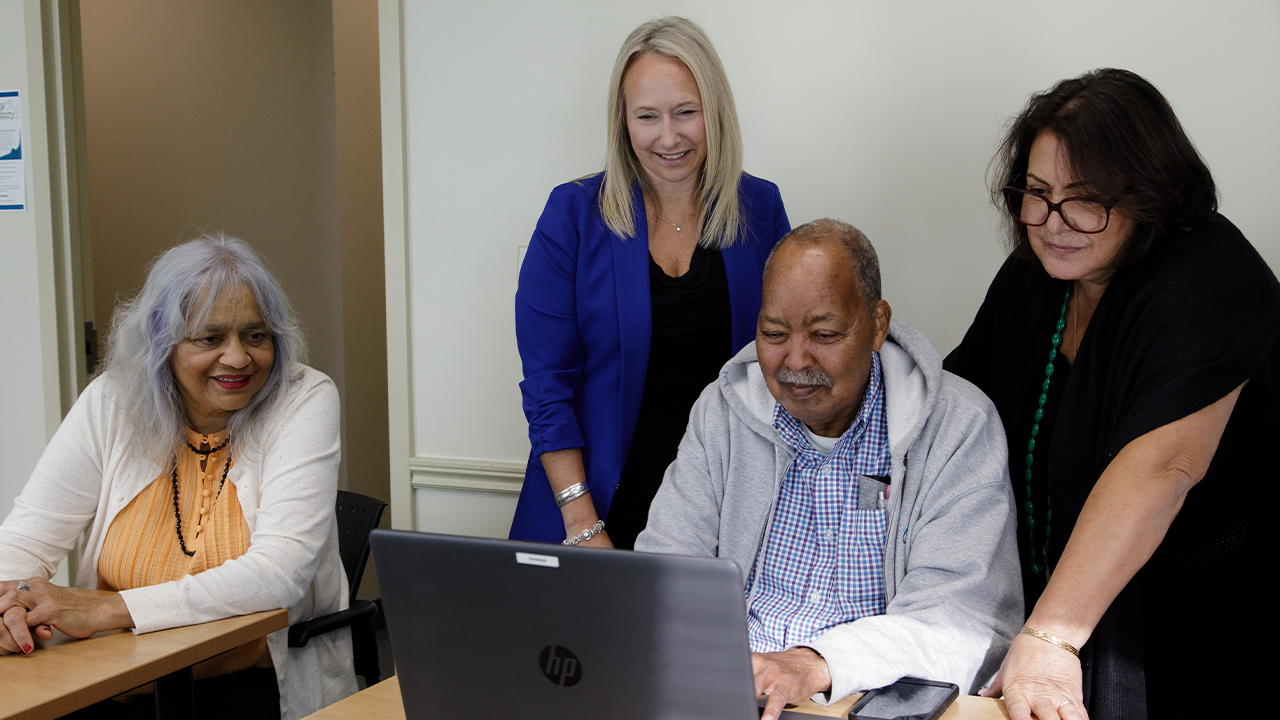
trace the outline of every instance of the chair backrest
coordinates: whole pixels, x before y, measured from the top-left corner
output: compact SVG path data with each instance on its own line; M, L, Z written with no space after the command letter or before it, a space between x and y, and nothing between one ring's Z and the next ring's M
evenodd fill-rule
M377 527L387 503L377 499L356 493L339 490L337 494L336 512L339 535L339 551L349 584L349 602L355 602L363 572L369 555L369 539L371 531Z

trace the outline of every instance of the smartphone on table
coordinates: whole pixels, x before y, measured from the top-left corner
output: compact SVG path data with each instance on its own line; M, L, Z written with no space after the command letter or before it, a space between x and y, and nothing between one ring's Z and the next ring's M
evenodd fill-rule
M959 687L953 683L934 681L916 678L905 677L890 685L869 691L849 710L848 720L937 720L959 695Z

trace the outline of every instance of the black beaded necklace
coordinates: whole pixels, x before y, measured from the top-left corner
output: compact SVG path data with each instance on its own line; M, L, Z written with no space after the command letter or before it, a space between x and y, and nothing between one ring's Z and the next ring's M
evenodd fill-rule
M1064 298L1060 316L1056 324L1054 333L1051 338L1051 348L1040 395L1027 448L1025 477L1026 485L1026 498L1024 506L1029 547L1029 570L1036 575L1044 575L1047 569L1051 530L1052 513L1049 480L1046 479L1045 521L1043 549L1038 562L1035 541L1035 528L1034 505L1031 499L1033 454L1036 446L1036 441L1048 396L1048 392L1055 367L1054 362L1063 339L1062 334L1066 324L1065 318L1071 293L1071 283L1069 282Z
M172 483L174 502L174 509L176 521L176 530L182 552L189 557L194 556L195 552L187 550L181 528L181 522L177 470L177 462L172 472ZM218 447L207 450L198 449L188 441L187 446L194 452L207 457L213 453L226 448L230 440L230 436ZM216 503L225 484L231 462L230 452L227 458L222 475L217 494L214 499L214 503Z

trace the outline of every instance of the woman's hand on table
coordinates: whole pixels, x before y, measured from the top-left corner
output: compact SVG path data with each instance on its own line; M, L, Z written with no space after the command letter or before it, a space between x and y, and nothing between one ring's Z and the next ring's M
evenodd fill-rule
M0 582L0 613L3 613L4 627L0 631L0 654L29 651L34 648L33 639L48 640L52 637L51 627L75 638L84 638L103 630L133 627L133 620L121 596L117 593L103 594L93 591L62 587L40 578L30 578L24 581L29 589L19 590L17 581Z
M39 625L28 629L26 623L26 611L19 607L14 607L4 613L4 625L0 630L0 655L23 653L28 653L35 649L34 640L46 641L52 639L52 629L45 625Z
M30 590L20 589L20 583L25 584L29 587L29 581L15 581L0 582L0 616L3 622L0 628L0 655L19 653L28 653L34 649L34 640L48 640L52 638L52 629L46 625L27 626L27 606L23 604L23 595L29 595Z
M0 655L19 653L28 653L34 649L34 639L47 640L52 639L52 631L47 625L27 626L27 607L21 603L18 593L27 594L30 590L19 590L19 581L0 581L0 618L4 622L0 626Z
M1010 720L1030 720L1033 715L1040 720L1087 720L1088 715L1083 706L1082 677L1079 659L1066 650L1035 637L1021 634L1015 637L995 679L991 686L980 691L981 696L999 698L1003 694Z

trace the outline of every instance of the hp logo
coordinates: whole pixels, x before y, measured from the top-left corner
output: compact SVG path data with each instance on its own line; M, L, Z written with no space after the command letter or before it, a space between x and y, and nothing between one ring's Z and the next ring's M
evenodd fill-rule
M575 655L566 648L554 645L543 648L539 657L540 668L545 676L553 683L559 686L568 687L576 685L581 680L581 666Z

